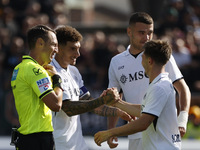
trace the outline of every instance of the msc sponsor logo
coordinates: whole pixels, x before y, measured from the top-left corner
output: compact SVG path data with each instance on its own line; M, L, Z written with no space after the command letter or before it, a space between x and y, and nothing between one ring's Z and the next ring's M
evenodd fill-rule
M130 82L131 82L143 79L144 78L148 78L145 74L145 72L143 71L138 71L140 72L136 72L133 74L128 74L127 76L123 74L121 75L120 79L121 83L125 84L127 81Z

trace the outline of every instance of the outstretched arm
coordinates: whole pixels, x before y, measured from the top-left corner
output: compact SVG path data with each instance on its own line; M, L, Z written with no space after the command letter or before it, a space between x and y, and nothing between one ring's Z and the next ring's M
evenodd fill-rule
M131 119L132 119L130 115L124 111L118 108L113 107L111 106L103 105L99 107L95 109L94 108L94 113L97 114L101 116L114 117L118 117L122 118L122 119L127 121L131 121Z
M112 137L117 136L125 136L139 132L146 130L156 117L152 115L148 114L142 114L140 118L137 120L131 122L127 124L120 127L110 129L105 131L101 131L95 134L94 137L95 143L99 146L101 146L101 143L107 140Z
M114 104L114 106L119 108L124 111L125 111L132 116L139 117L141 116L141 105L137 104L139 105L135 104L133 104L126 102L122 100L118 101L118 102Z
M108 90L107 94L101 97L91 100L87 100L73 101L67 100L63 101L62 110L69 116L77 115L83 113L91 111L96 108L104 104L113 103L118 101L119 100L119 96L116 89L112 88Z

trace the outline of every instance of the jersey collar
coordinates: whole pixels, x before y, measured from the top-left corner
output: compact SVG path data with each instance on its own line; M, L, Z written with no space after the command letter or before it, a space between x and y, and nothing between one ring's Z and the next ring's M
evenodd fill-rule
M27 59L31 60L37 64L39 63L30 56L26 55L24 55L23 57L22 55L22 60L26 60Z
M55 58L53 58L52 62L55 67L55 68L59 69L63 69L62 68L58 62L57 62Z
M124 54L126 56L131 55L129 51L130 47L130 45L129 45L126 50Z
M125 52L125 56L131 55L132 56L136 58L137 56L138 58L138 56L143 54L143 51L139 53L135 56L134 55L130 53L129 48L130 50L130 45L129 45L126 50Z
M168 74L170 73L164 72L166 73L161 73L150 83L154 84L160 80L162 78L168 78Z

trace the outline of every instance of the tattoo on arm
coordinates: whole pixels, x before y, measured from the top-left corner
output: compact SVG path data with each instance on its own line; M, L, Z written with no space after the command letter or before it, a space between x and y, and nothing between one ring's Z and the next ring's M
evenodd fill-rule
M62 109L68 116L72 116L80 114L91 111L96 108L104 104L104 101L102 97L99 97L99 98L91 100L87 100L73 101L67 100L63 101L62 108Z
M113 116L111 117L117 116L117 108L113 107L110 107L105 105L103 107L95 109L94 112L96 114L97 114L101 116Z

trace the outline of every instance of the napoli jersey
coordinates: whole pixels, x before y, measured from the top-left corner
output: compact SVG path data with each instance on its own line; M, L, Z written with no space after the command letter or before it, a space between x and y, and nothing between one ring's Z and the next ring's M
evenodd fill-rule
M58 111L60 112L52 112L53 116L52 121L53 119L53 124L54 130L53 135L54 137L56 150L88 150L87 146L84 140L82 133L82 129L79 115L72 116L70 117L62 110ZM88 92L86 91L80 90L84 87L82 78L77 68L74 66L68 65L67 69L63 69L54 58L51 63L56 69L58 73L61 77L62 81L61 85L64 91L63 92L63 100L67 100L79 101L79 97L85 93L82 92Z
M108 87L117 87L118 91L122 90L124 95L125 100L130 103L137 104L141 104L144 95L146 91L149 84L149 79L145 74L144 67L143 69L142 62L142 56L143 52L142 52L136 57L132 56L129 51L129 47L128 46L127 50L113 57L111 60L109 68L109 83ZM180 71L177 66L173 56L171 56L170 59L166 65L166 71L169 72L169 77L173 82L183 77ZM127 136L131 139L141 138L141 133L137 133L135 134Z
M142 132L142 138L143 146L144 150L180 150L181 148L181 138L180 133L178 127L177 114L175 98L175 91L171 82L168 77L168 73L162 73L156 77L149 86L142 102L142 109L143 107L142 113L150 114L151 115L156 116L156 118L153 122L146 130Z

